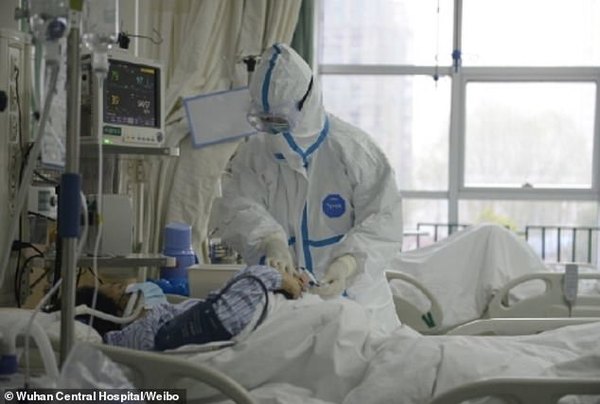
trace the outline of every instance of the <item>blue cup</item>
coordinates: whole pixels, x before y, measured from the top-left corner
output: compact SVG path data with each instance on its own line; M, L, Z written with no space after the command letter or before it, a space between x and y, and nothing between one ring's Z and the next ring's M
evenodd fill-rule
M162 267L160 273L160 278L166 280L172 286L177 285L177 291L186 296L189 296L188 275L188 268L193 265L198 263L198 259L191 246L191 226L183 223L174 222L167 225L165 229L164 245L163 254L172 257L176 259L176 267ZM164 293L174 293L173 289L168 291L163 288ZM165 283L165 287L169 288Z

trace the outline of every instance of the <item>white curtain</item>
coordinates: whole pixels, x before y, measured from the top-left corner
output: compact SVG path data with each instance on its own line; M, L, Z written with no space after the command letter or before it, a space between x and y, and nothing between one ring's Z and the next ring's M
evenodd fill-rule
M246 85L247 73L241 60L243 56L260 54L265 48L276 42L291 43L302 0L141 0L140 5L139 34L150 34L154 28L164 37L160 46L148 41L140 41L140 56L161 60L166 67L166 101L167 144L180 147L180 157L147 157L135 175L121 168L120 190L133 191L143 206L144 217L135 224L141 229L143 252L156 252L161 250L163 228L168 222L177 221L192 225L193 247L200 257L206 236L210 211L217 189L218 182L228 160L237 147L237 143L226 143L203 149L193 149L183 107L181 97L238 87Z

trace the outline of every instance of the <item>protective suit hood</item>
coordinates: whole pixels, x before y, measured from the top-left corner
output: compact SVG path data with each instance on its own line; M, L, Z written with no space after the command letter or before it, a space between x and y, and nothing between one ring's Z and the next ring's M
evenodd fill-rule
M249 88L252 102L255 108L264 113L273 113L283 115L292 123L291 134L297 138L308 138L318 135L324 125L325 119L325 112L322 102L322 96L320 82L306 62L292 48L284 44L274 44L263 53L261 60L252 76ZM298 105L303 99L302 108L298 110Z

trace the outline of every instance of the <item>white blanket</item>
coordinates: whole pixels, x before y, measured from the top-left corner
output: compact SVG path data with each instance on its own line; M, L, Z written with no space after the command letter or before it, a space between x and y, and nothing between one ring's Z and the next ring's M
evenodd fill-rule
M399 327L391 336L373 336L365 310L354 302L343 298L325 302L314 296L307 296L299 301L279 301L277 307L265 323L238 345L216 352L185 356L189 360L204 363L223 371L245 386L260 403L343 403L352 404L401 402L406 403L426 403L435 395L457 386L485 378L503 376L591 376L600 378L600 323L566 328L534 336L518 337L483 337L421 336L408 327ZM212 392L196 384L190 385L182 381L181 387L188 387L188 398L211 396Z
M419 249L400 253L391 263L389 269L405 272L414 277L429 290L441 305L443 316L442 328L449 328L481 317L494 293L511 280L526 274L545 271L546 267L525 240L501 226L488 224L469 227L435 244ZM419 296L414 294L414 288L404 287L402 283L396 283L394 291L421 308Z

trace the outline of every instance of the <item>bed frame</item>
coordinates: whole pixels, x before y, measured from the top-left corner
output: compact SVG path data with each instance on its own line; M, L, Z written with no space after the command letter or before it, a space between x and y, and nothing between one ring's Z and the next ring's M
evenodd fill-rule
M600 317L600 295L581 295L577 297L571 309L566 303L563 290L564 273L545 272L524 275L509 282L493 296L488 306L486 316L490 318L507 317L519 317L523 318L532 317ZM518 286L531 281L542 281L546 287L544 292L515 303L509 303L509 292ZM578 280L600 280L600 273L578 273Z
M478 335L482 336L486 335L505 336L530 335L567 326L586 324L600 321L600 318L588 317L590 318L500 318L475 320L458 326L448 331L445 335Z
M181 358L159 353L134 350L94 343L90 345L98 349L114 361L125 366L129 370L126 374L137 388L174 388L181 379L191 379L202 383L212 394L212 389L237 403L244 404L255 404L256 402L242 385L223 373L203 364L191 362ZM600 394L600 379L550 378L501 378L484 380L464 385L448 391L434 398L429 404L453 404L477 397L496 396L507 399L512 403L524 404L553 403L563 396L573 394L583 395ZM595 318L519 319L504 318L494 319L478 320L454 329L449 334L455 335L508 334L512 335L533 333L556 328L561 326L587 323L600 320ZM195 400L188 397L186 402L207 402L206 398ZM214 399L221 400L221 396L215 395Z
M429 404L458 404L466 400L491 396L503 399L509 403L524 404L555 403L565 395L600 395L600 379L552 378L496 378L478 381L454 388L435 397ZM137 351L100 345L95 345L116 362L125 365L143 377L137 379L134 384L139 388L149 388L172 387L174 382L181 378L192 378L216 388L236 403L247 404L257 404L242 386L228 377L207 367L164 355L148 352ZM160 374L153 369L161 368ZM188 398L188 403L194 402Z
M224 395L239 404L257 404L244 387L223 373L204 365L153 352L141 351L100 344L92 344L114 361L127 367L133 372L132 383L139 388L173 388L178 380L185 378L190 378L205 384L216 389ZM186 403L192 403L195 401L187 397Z
M401 322L408 325L423 334L436 334L443 333L441 326L443 319L443 313L440 304L432 293L420 282L412 276L405 273L394 271L385 271L385 275L388 283L394 280L399 280L411 285L423 294L430 301L430 308L428 312L424 312L419 309L410 301L393 293L393 299L397 314Z
M490 396L500 398L511 404L548 404L557 403L559 399L567 395L600 395L600 379L547 378L499 378L479 381L455 388L435 397L429 404L458 404L468 400Z
M578 296L571 309L564 298L563 285L564 273L544 272L524 275L509 282L494 295L489 304L483 317L484 319L507 318L535 318L539 320L547 318L578 318L585 317L596 318L600 317L600 295L596 296L588 295ZM430 308L428 312L424 312L416 307L412 302L394 294L393 298L397 314L401 322L406 324L423 334L430 335L445 334L455 327L442 328L443 312L438 301L424 285L411 275L395 271L385 271L386 279L390 282L395 279L408 283L421 292L430 302ZM517 286L530 281L542 281L546 286L545 291L540 294L512 304L509 303L509 293ZM600 273L579 273L579 280L600 280ZM506 322L502 324L510 324Z

